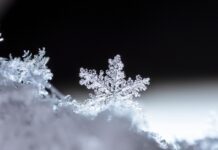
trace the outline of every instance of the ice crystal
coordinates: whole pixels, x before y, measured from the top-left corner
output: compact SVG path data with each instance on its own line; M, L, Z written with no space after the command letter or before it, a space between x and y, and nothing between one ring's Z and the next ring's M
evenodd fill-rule
M4 81L8 81L16 83L27 84L37 88L40 95L47 95L47 91L44 89L50 87L50 84L48 84L48 81L52 79L53 74L51 73L50 69L48 69L46 65L49 59L48 57L44 57L45 55L45 50L41 49L37 55L32 56L29 51L24 51L24 54L22 58L18 57L13 58L10 54L9 59L4 58L0 58L0 76L6 80L2 80L0 84L8 84Z
M109 59L108 63L109 63L108 69L104 72L105 71L100 70L99 74L94 70L90 70L82 68L80 69L80 73L79 75L81 79L80 82L81 85L85 85L88 89L90 89L94 90L94 94L91 94L91 98L94 98L99 99L103 101L103 103L108 103L109 100L130 100L134 98L134 97L138 97L140 96L139 92L141 91L145 91L147 88L148 83L149 85L149 78L143 78L139 75L136 76L136 80L132 80L131 78L125 79L126 77L124 71L123 72L124 65L121 60L121 59L120 55L116 55L113 59Z

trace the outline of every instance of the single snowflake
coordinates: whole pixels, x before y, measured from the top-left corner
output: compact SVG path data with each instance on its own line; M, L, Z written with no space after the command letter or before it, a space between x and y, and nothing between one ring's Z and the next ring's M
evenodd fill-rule
M105 71L100 70L99 74L94 70L90 70L82 68L81 67L79 75L81 79L80 82L81 85L85 85L88 89L90 89L94 90L94 94L91 94L91 98L94 99L101 99L105 104L109 100L118 100L116 99L123 100L131 100L135 97L139 97L140 96L139 92L141 91L145 91L147 89L147 85L149 85L149 78L143 78L139 75L137 75L135 80L130 79L132 78L125 79L126 77L124 71L123 72L124 65L121 60L121 59L120 55L116 55L113 59L109 59L108 63L109 63L108 69L104 72Z
M94 93L90 93L90 98L86 100L83 104L78 104L74 103L75 108L77 108L75 112L89 116L96 116L100 113L107 110L111 111L119 115L124 115L129 114L127 115L135 119L133 124L137 124L141 130L147 130L144 128L147 128L146 121L144 113L140 107L139 107L137 102L132 100L134 97L138 97L140 96L139 92L147 90L147 85L149 85L149 78L143 78L137 74L135 81L130 78L126 79L124 71L123 72L124 65L121 60L120 55L116 55L113 59L109 59L108 63L109 63L108 69L104 72L105 71L100 70L99 74L94 70L90 70L82 68L81 67L79 75L81 79L80 82L81 85L85 85L89 89L94 90Z

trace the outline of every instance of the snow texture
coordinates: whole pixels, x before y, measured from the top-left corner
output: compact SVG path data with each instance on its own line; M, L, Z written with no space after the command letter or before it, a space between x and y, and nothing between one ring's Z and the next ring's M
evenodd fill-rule
M131 126L131 122L124 117L120 117L106 111L98 115L94 120L75 113L65 107L60 108L58 111L54 112L51 108L52 107L49 99L43 99L34 91L38 89L28 86L17 89L4 90L0 92L1 99L0 100L0 140L1 150L68 150L140 150L162 150L162 149L149 132L136 132ZM109 122L108 115L113 116Z
M145 91L149 82L148 78L144 79L137 75L135 80L130 79L125 80L125 74L123 70L124 66L119 55L115 56L114 59L109 59L109 69L98 74L95 70L90 70L81 68L80 77L81 77L80 84L95 91L90 98L83 103L79 103L69 96L65 96L58 92L49 82L52 78L52 74L46 65L49 59L45 56L45 50L39 50L39 54L33 56L26 50L22 58L13 58L11 55L9 59L4 58L0 58L0 144L1 150L71 150L158 150L218 150L218 136L209 137L198 140L192 144L182 141L178 141L173 145L169 144L155 133L149 132L147 125L145 113L134 98L140 96L139 91Z

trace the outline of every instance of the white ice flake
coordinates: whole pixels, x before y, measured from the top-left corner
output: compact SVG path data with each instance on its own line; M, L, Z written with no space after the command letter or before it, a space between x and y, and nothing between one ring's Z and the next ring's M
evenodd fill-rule
M147 89L147 85L149 85L149 78L143 78L139 75L137 75L135 81L130 78L127 79L123 70L124 66L124 64L122 63L120 55L116 55L113 59L109 59L108 63L109 63L108 69L104 72L105 71L100 70L99 74L94 70L90 70L82 68L80 69L80 73L79 75L81 79L80 82L81 85L85 85L88 89L90 89L94 90L94 94L91 94L91 98L100 100L103 103L107 103L111 100L131 100L135 97L139 97L140 96L139 92L144 91Z

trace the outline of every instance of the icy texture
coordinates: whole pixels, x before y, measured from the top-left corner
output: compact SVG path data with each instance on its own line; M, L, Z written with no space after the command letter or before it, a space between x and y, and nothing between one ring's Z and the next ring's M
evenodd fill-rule
M126 118L131 124L131 129L140 134L140 133L147 132L151 133L147 124L145 112L143 110L137 102L129 100L127 101L109 101L107 105L99 104L97 100L99 99L89 99L84 103L80 104L75 101L69 102L67 103L70 105L64 105L67 106L71 106L75 109L73 109L77 114L81 115L94 119L106 111L109 112L108 116L106 116L106 117L108 121L112 120L115 115L115 117ZM150 137L158 143L160 148L164 149L168 149L169 144L161 137L154 133L150 134ZM109 115L112 114L114 115Z
M147 131L138 133L131 129L131 122L124 117L117 116L110 112L103 112L97 116L94 120L88 118L74 113L70 110L63 107L54 113L51 109L50 100L43 99L37 95L34 88L27 87L17 89L0 91L0 140L1 150L163 150ZM107 117L109 115L113 116L109 122ZM171 148L167 149L171 150Z
M29 53L29 51L24 51L24 54L22 58L14 58L10 55L9 59L4 58L0 58L0 75L2 78L1 82L0 80L0 85L6 85L7 87L8 82L19 83L31 85L34 87L38 88L38 93L41 95L46 95L48 94L45 88L49 88L51 84L48 84L48 81L52 79L53 74L51 73L50 69L48 69L46 65L49 59L48 57L44 57L45 53L44 49L40 50L39 49L39 54L32 57L32 54Z
M51 100L42 98L36 94L35 89L30 86L23 86L22 88L10 89L5 89L0 92L0 140L1 150L76 150L164 150L154 138L153 134L148 132L135 132L133 128L131 128L131 123L127 117L119 116L107 111L100 113L95 119L90 119L81 115L73 113L73 111L63 107L54 113L51 108ZM178 144L182 150L217 150L218 139L206 138L195 142L195 144L190 144L184 141ZM172 146L168 145L167 150L173 150ZM108 121L108 116L112 117Z

